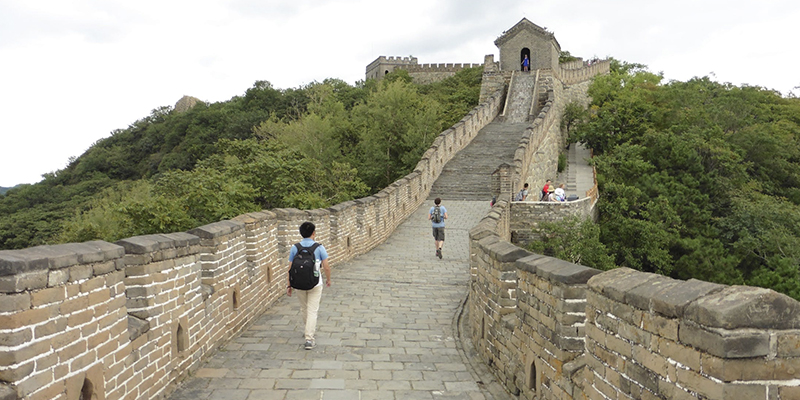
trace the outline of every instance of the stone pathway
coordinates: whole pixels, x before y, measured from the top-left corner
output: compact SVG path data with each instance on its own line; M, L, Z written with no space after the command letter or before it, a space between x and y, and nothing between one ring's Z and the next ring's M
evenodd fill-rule
M468 232L488 211L489 201L445 201L449 216L442 261L436 258L427 213L433 202L428 201L397 229L387 241L363 256L333 268L332 287L324 288L317 330L317 348L304 351L299 306L295 298L282 297L250 326L209 359L168 398L174 400L217 399L233 400L302 399L510 399L474 353L470 340L459 338L458 321L469 286L468 247Z

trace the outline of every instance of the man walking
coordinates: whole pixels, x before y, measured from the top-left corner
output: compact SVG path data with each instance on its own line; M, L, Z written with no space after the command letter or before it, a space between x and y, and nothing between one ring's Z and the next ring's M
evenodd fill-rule
M439 259L442 259L442 249L445 238L445 224L444 220L448 218L446 207L441 206L441 198L436 198L434 202L436 204L429 211L428 219L432 222L432 228L436 251L435 254Z
M304 222L299 226L299 231L303 239L291 248L289 258L290 267L288 281L287 295L291 297L294 287L301 305L301 310L305 323L304 333L305 341L304 349L309 350L315 348L315 330L323 286L322 279L320 279L320 265L325 275L326 282L325 286L331 287L331 271L327 260L328 256L327 252L323 246L315 242L315 225L310 222ZM303 272L296 267L301 262L294 263L296 257L307 257L313 253L314 265L308 276L301 276ZM306 277L312 280L310 285L305 285ZM317 284L313 283L313 276L317 278ZM312 287L305 289L303 288L312 285Z

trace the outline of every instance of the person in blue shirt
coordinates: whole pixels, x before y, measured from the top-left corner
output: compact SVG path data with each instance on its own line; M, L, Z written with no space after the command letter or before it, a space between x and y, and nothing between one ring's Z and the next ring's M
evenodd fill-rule
M442 259L442 249L445 238L445 221L448 217L446 208L441 205L441 198L436 198L434 202L435 206L430 208L428 218L432 223L433 236L435 241L435 249L436 247L435 255L440 259ZM437 223L437 214L439 220Z
M527 55L524 55L524 58L522 62L523 71L528 72L529 70L529 66L530 60L529 60Z
M305 339L305 350L312 350L315 346L315 333L317 318L323 285L322 279L319 279L319 283L311 289L307 290L303 290L297 289L297 296L301 305L301 310L305 323L304 335ZM316 266L316 273L319 274L319 267L321 266L325 276L325 286L331 287L331 271L328 261L328 254L325 248L320 244L313 253L317 261ZM299 226L299 231L303 239L299 242L302 247L311 247L315 242L315 225L311 222L304 222ZM289 268L298 251L296 246L292 246L289 257ZM293 290L289 281L288 284L287 295L291 297Z

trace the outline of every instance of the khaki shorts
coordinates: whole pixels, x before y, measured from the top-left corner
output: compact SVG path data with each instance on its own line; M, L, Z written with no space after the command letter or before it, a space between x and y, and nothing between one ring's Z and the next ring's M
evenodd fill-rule
M435 241L444 241L445 239L445 228L443 227L439 228L435 227L432 228L433 234L433 238L434 236Z

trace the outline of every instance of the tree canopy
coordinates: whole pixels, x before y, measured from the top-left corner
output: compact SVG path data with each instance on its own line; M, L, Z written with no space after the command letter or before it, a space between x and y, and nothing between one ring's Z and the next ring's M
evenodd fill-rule
M600 192L599 211L600 239L616 265L663 274L682 279L694 278L728 284L745 284L772 288L800 300L800 113L800 99L783 97L778 93L763 88L714 82L707 77L665 83L661 75L648 72L644 66L613 61L610 74L597 77L588 92L594 101L582 116L570 115L570 135L594 150Z
M415 85L403 70L389 75L379 82L372 80L351 85L335 78L292 89L276 89L267 81L258 81L242 95L223 102L208 104L200 102L186 112L175 112L169 107L155 108L151 114L97 142L63 169L45 176L43 182L11 188L0 200L0 249L18 249L43 244L101 239L110 241L141 234L183 231L255 210L283 207L321 208L377 192L411 171L437 135L477 105L480 85L481 68L469 68L432 85Z

